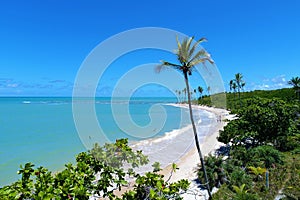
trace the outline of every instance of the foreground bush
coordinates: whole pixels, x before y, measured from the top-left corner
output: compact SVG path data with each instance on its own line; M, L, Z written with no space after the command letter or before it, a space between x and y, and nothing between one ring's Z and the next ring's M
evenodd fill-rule
M128 139L122 139L113 144L106 144L102 147L96 144L91 151L80 153L76 159L76 164L66 164L64 170L55 174L52 173L42 166L35 169L33 163L27 163L17 172L21 175L21 179L11 185L0 188L0 200L7 200L15 199L22 200L28 199L43 200L50 200L54 199L59 200L71 199L86 200L92 196L97 197L107 197L110 199L123 199L129 200L140 199L140 197L146 197L153 200L160 199L180 199L180 193L188 188L189 184L187 180L182 180L171 184L163 180L163 176L153 172L149 172L142 176L134 172L134 168L148 163L148 158L143 155L141 151L133 151L128 145ZM128 185L126 178L130 176L136 178L136 182L131 191L126 192L123 196L117 197L114 193L115 190L120 190ZM122 167L126 162L127 170Z

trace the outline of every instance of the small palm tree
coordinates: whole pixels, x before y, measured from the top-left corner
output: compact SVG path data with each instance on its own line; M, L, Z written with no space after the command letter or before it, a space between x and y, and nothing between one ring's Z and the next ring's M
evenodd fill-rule
M237 73L236 75L235 73L235 81L237 86L239 97L239 102L240 100L240 96L241 88L242 90L245 85L245 82L241 79L243 79L243 75L241 73Z
M251 173L255 175L255 179L257 180L262 179L262 176L266 173L267 169L266 168L256 167L251 166L249 167L248 168L248 169Z
M247 192L247 190L245 190L245 186L247 185L243 184L239 187L234 185L233 184L233 188L235 192L235 193L240 194L248 193Z
M300 78L298 77L292 77L292 78L289 82L288 80L288 84L293 86L294 89L296 94L299 98L300 100Z
M230 91L234 90L233 91L234 95L234 103L236 98L236 93L237 85L234 80L230 80L229 87L230 85Z
M163 63L156 68L159 73L163 68L167 67L171 67L178 70L183 73L184 78L186 86L187 93L188 99L188 103L190 115L190 119L192 124L195 142L201 163L206 183L209 183L205 167L204 160L202 155L198 138L197 130L195 125L193 117L193 113L191 104L190 89L188 76L192 75L192 70L195 66L199 64L203 64L207 61L213 64L213 61L208 53L203 49L196 52L195 51L198 45L207 40L204 38L202 38L192 45L191 44L195 37L186 38L180 43L177 37L177 47L176 54L179 64L176 64L165 61L160 61ZM207 185L207 189L210 199L212 198L209 186Z

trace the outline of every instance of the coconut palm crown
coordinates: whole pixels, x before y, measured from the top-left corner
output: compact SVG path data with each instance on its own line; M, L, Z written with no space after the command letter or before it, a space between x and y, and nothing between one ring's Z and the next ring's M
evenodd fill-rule
M160 61L163 63L157 67L157 71L160 72L163 67L168 66L172 67L181 71L185 74L192 75L192 73L193 67L199 64L203 64L207 61L211 63L212 64L214 63L210 56L205 49L202 49L197 52L195 52L199 44L205 41L208 41L204 38L202 38L195 43L191 46L192 42L194 38L195 37L185 38L181 44L179 41L177 36L176 41L177 39L177 45L178 47L175 53L180 64L176 64L165 61Z
M289 82L288 80L288 84L293 86L293 88L298 89L300 88L300 78L298 77L292 77L292 78Z
M197 52L197 48L201 42L207 41L204 37L197 41L192 45L193 40L194 42L194 37L186 38L183 39L182 43L180 43L177 36L177 49L175 53L179 62L178 64L165 61L161 61L161 65L157 66L156 70L159 72L166 67L170 67L178 70L183 73L186 86L190 116L190 119L192 124L195 142L196 146L199 156L203 171L206 183L209 183L206 172L204 160L201 151L197 133L196 127L194 122L192 109L191 104L190 90L188 76L191 75L194 67L199 64L204 64L208 62L212 64L214 63L209 54L202 48ZM206 185L207 191L211 200L211 193L208 185Z
M293 86L293 88L295 91L296 95L298 95L300 100L300 79L299 77L292 77L292 79L288 81L288 84Z

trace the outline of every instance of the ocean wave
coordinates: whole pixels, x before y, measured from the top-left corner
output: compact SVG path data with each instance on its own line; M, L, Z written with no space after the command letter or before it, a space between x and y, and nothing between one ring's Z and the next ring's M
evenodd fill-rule
M22 101L22 104L36 104L51 105L61 105L68 104L71 102L65 101L33 101L26 100Z
M134 147L149 145L156 144L154 143L159 143L164 141L168 141L173 139L181 134L185 133L187 131L192 129L192 125L188 125L184 127L179 129L175 129L171 131L167 132L162 136L139 141L133 143L131 146Z
M135 142L131 145L132 148L141 150L147 155L148 155L150 160L163 162L161 166L166 166L172 162L176 162L190 150L194 147L195 142L191 123L181 128L177 129L164 133L162 137L157 137ZM215 125L216 121L216 116L215 114L200 108L194 108L194 114L199 141L202 142L207 135L211 134L214 130ZM188 107L186 106L173 103L166 103L162 105L174 106L182 108L187 111Z

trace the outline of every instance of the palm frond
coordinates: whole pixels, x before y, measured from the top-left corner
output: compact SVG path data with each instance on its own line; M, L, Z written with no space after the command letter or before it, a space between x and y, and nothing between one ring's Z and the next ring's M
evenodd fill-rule
M292 77L292 78L289 82L288 80L288 84L293 86L295 88L299 88L300 86L300 78L298 77Z
M171 67L175 69L179 69L180 71L181 65L176 64L165 61L162 60L160 65L156 66L155 70L157 73L161 72L164 68L169 67Z
M215 62L211 59L211 58L209 54L203 49L200 50L200 51L196 53L194 57L189 61L188 65L192 65L190 66L196 65L202 62L203 64L206 60L207 61L212 64Z
M178 49L182 48L181 47L181 43L180 43L177 35L176 38Z
M235 78L237 82L241 82L241 81L243 77L244 76L240 73L236 73L238 74L235 74Z
M206 60L207 61L212 64L214 64L213 60L207 57L205 57L201 58L195 59L191 62L189 62L189 66L195 66L199 64L205 64Z
M188 47L188 43L189 39L188 38L184 38L184 39L181 44L181 51L179 55L180 58L182 63L186 63L187 61L188 51L189 51Z
M194 41L194 36L192 37L190 37L187 42L186 51L186 60L188 61L190 59L190 55L193 55L191 54L190 53L190 49L193 39Z
M238 87L236 83L234 82L232 86L232 87L234 90L234 92L237 88Z
M180 42L178 38L178 36L176 36L177 46L179 47L175 50L175 54L180 55L181 53L181 51L182 47Z
M199 50L189 61L189 62L193 62L193 60L198 59L202 57L205 57L206 55L206 51L203 49Z
M179 60L181 64L185 64L198 58L198 57L203 56L203 57L209 55L204 51L206 50L202 49L194 55L194 53L198 45L202 42L207 41L205 38L202 38L198 40L195 44L194 43L191 49L191 47L194 37L186 38L185 37L181 43L180 43L178 39L178 37L176 37L177 43L178 48L176 52L177 58Z
M206 38L202 38L198 40L192 47L189 52L189 56L188 54L189 60L191 58L198 45L203 42L207 41L207 39Z
M229 87L230 85L230 90L234 89L233 88L233 85L234 81L232 80L230 80Z

